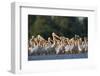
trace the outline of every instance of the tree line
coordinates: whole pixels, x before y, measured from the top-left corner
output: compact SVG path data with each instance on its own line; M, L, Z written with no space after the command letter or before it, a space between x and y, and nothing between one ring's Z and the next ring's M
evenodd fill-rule
M81 37L87 37L88 35L88 18L86 17L78 17L64 16L51 16L37 15L28 15L28 37L30 40L31 36L37 36L38 34L42 36L46 39L49 37L51 37L51 33L54 32L58 35L60 36L64 36L70 38L74 37L75 35L75 34L80 36Z

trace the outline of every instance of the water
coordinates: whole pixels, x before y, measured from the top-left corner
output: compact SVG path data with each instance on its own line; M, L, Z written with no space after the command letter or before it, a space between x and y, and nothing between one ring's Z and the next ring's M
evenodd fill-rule
M68 54L56 55L47 55L35 56L28 56L28 60L30 61L39 60L50 60L63 59L82 59L80 58L84 59L82 58L88 58L88 53L81 53L79 54Z

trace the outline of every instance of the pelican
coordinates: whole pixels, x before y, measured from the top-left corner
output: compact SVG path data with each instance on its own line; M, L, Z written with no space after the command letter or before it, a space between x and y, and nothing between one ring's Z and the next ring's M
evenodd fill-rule
M32 36L32 37L29 41L29 43L32 47L34 45L34 41L33 43L34 39L34 36Z
M38 46L34 46L36 47L29 47L29 52L31 56L32 54L35 55L38 50Z
M37 35L37 39L40 40L45 40L41 35Z
M60 37L53 32L52 34L53 40L57 39L55 40L60 40Z
M68 45L69 44L65 45L65 52L68 52L70 50L70 46Z
M57 44L55 48L56 54L63 53L64 51L64 46L62 42L63 41L57 41Z

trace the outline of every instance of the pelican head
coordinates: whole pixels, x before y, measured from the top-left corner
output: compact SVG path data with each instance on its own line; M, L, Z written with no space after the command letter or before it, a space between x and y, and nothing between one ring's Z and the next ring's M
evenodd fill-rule
M53 36L56 34L53 32L52 35Z
M35 36L32 36L32 40L34 37Z

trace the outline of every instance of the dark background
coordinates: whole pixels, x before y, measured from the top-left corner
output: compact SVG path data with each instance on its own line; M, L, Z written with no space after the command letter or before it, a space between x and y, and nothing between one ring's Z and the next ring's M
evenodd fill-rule
M50 16L36 15L28 15L28 38L30 39L32 35L35 36L39 35L38 34L42 36L46 39L49 37L51 37L52 33L53 32L54 32L58 35L60 36L64 36L70 38L74 37L75 35L76 34L80 36L81 37L87 37L88 35L88 17L78 17L64 16Z

